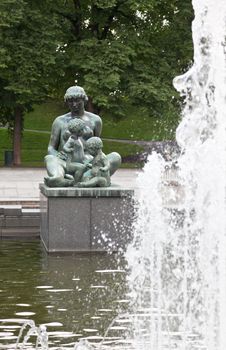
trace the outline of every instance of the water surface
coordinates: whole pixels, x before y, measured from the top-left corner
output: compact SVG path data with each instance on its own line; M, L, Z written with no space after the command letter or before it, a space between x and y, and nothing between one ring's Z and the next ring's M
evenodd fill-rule
M126 292L125 271L125 262L116 255L94 254L84 254L53 256L48 256L43 250L40 242L34 241L0 241L0 348L10 347L15 343L19 329L26 320L34 320L36 325L47 324L47 330L49 334L49 344L71 344L82 338L87 338L93 342L101 340L106 330L116 315L126 312L128 304ZM117 337L120 327L113 325L108 334L108 338Z

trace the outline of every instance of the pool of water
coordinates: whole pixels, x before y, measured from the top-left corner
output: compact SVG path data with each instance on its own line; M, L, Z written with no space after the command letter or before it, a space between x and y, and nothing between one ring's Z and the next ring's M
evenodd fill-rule
M110 328L105 336L104 342L110 342L120 338L126 327L122 326L123 316L128 311L128 299L126 283L126 264L123 259L116 255L98 254L82 254L59 256L47 255L39 241L0 241L0 349L14 347L20 328L26 320L33 320L37 325L46 324L49 338L49 345L70 346L82 338L86 338L93 342L100 342L111 323ZM122 319L115 319L117 315L122 315Z

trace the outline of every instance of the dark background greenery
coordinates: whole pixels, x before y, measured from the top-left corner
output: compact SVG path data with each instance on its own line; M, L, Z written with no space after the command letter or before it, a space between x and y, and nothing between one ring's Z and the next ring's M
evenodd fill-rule
M104 124L103 137L110 138L157 140L173 139L180 114L180 100L172 85L173 78L182 73L191 65L192 57L191 22L193 18L191 0L20 0L0 0L0 122L14 130L16 114L21 116L20 131L23 118L25 129L40 130L49 130L54 117L66 110L62 103L64 92L67 87L76 83L84 87L90 98L87 109L102 115ZM32 143L37 146L36 156L42 156L39 151L41 139ZM23 149L28 133L24 131ZM47 139L47 135L41 134Z

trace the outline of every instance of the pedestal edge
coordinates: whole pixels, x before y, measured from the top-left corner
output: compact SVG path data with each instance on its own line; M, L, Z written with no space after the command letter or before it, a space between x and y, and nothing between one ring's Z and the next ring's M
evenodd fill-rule
M60 188L50 188L46 186L47 185L41 183L39 186L40 192L47 197L66 197L85 198L90 197L88 198L107 197L132 197L134 194L134 190L132 189L121 187L117 185L113 184L109 187L101 188L78 188L74 187Z

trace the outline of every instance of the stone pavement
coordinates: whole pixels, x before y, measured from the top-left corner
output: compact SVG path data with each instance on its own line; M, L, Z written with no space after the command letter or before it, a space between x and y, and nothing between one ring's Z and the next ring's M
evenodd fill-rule
M45 168L24 168L2 167L0 170L0 204L20 204L24 202L34 204L36 203L39 207L39 183L43 183L43 178L46 173ZM134 169L119 169L112 177L112 183L117 184L123 187L136 189L137 185L136 182L136 178L140 170Z

